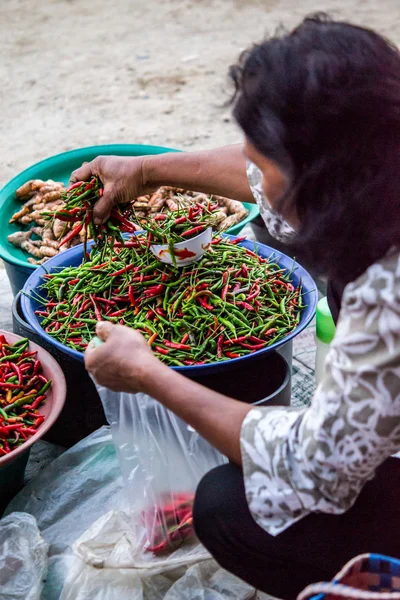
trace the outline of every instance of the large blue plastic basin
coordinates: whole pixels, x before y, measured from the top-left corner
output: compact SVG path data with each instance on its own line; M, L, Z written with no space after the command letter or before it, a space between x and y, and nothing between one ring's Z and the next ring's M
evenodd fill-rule
M284 338L268 347L242 357L208 364L180 367L174 367L174 369L188 374L192 372L208 374L214 372L233 369L237 366L243 366L244 361L250 361L264 354L277 349L294 338L309 324L314 315L318 298L317 286L308 272L300 265L284 254L278 254L273 248L256 242L257 251L262 257L266 258L274 254L274 262L291 272L291 282L296 287L301 281L303 293L303 302L306 306L302 312L299 324L293 331ZM22 311L25 319L37 333L49 344L71 357L83 362L84 354L60 343L43 330L35 313L41 306L34 297L42 293L39 287L44 281L42 276L56 268L81 265L83 257L83 246L79 245L58 255L46 262L45 268L41 267L37 269L30 275L23 288L23 296L21 301ZM254 242L245 240L239 244L249 249L254 250ZM235 236L225 235L230 239L235 239Z

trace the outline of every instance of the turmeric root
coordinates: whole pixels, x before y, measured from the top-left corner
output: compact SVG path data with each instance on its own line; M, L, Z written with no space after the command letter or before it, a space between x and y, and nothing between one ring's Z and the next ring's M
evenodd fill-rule
M44 247L54 248L52 249L58 250L59 248L60 243L58 241L50 239L43 239L41 245L42 249Z
M44 228L42 227L33 227L30 229L30 233L31 232L40 238L43 238L43 234Z
M177 203L173 200L171 199L167 199L166 201L167 207L168 205L169 210L173 211L177 211L179 207Z
M19 198L24 198L32 196L36 192L42 187L44 186L45 182L39 179L37 180L31 180L27 182L19 188L17 190L15 195Z
M53 232L55 239L59 240L62 236L63 237L67 229L67 227L66 223L58 219L55 219L53 225Z
M51 190L53 191L49 191L42 196L42 202L45 204L61 198L61 190Z
M15 246L19 248L21 247L22 243L29 240L33 232L34 231L30 230L25 232L19 231L9 235L7 239L11 243Z
M11 224L17 221L21 218L26 215L30 212L30 208L26 206L23 206L22 209L15 213L14 214L9 221L9 224Z
M232 214L225 219L225 220L221 222L219 227L219 231L223 231L229 228L238 223L247 215L247 211L240 213L239 212Z
M27 260L30 264L39 265L40 265L46 262L48 258L49 257L45 257L39 260L36 259L32 257L28 257Z
M41 236L43 240L53 240L55 239L52 227L48 225L42 229L42 236Z
M52 257L57 255L58 253L58 249L45 246L42 245L39 249L42 255L42 257Z

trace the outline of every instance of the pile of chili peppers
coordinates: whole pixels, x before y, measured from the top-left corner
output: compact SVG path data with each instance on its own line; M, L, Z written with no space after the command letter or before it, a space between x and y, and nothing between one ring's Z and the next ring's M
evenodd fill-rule
M258 351L283 338L299 324L302 307L301 287L294 288L290 281L290 274L271 259L265 259L239 244L244 238L231 241L223 237L214 237L211 245L199 261L180 269L159 262L150 251L147 236L137 235L122 243L115 240L113 248L107 246L106 255L93 248L89 261L77 267L67 267L44 276L45 281L36 300L42 307L37 312L42 326L49 335L75 350L83 352L95 333L96 323L102 320L129 326L142 332L156 355L170 366L196 365L235 358Z
M175 550L187 539L195 537L192 510L194 498L193 493L181 494L175 494L172 501L157 507L154 514L154 508L151 512L151 536L152 540L146 550L153 553L157 556ZM149 516L143 515L145 524L149 521Z
M44 415L39 414L38 409L46 401L46 393L51 385L51 380L47 380L43 374L40 360L38 360L36 351L29 351L29 339L21 339L13 345L9 345L4 335L0 335L0 457L7 454L22 444L37 432L37 428L45 419Z
M96 175L90 182L79 181L69 186L61 196L65 203L64 209L51 213L44 213L43 217L47 219L57 219L71 225L72 229L61 241L60 248L84 231L85 255L86 257L86 244L89 237L94 240L98 246L103 246L110 240L117 239L122 242L122 233L134 233L138 228L128 219L132 217L134 210L131 204L121 205L112 209L110 217L106 223L99 226L95 225L93 218L93 209L95 204L103 194L103 185Z
M215 225L215 219L212 215L219 210L219 204L210 202L203 204L199 202L192 203L188 206L180 207L177 211L166 213L162 213L150 218L141 220L141 227L148 232L147 238L149 242L161 244L174 244L195 237L201 233L206 229Z

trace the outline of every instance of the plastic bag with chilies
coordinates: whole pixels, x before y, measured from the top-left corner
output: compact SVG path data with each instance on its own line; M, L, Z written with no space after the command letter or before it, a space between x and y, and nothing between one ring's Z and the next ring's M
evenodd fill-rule
M135 563L138 568L147 568L154 572L161 572L209 558L209 554L195 537L192 519L192 508L196 487L203 475L211 469L226 462L225 458L218 452L193 429L155 400L143 393L133 394L113 392L106 388L97 386L111 429L119 460L137 547L135 554Z

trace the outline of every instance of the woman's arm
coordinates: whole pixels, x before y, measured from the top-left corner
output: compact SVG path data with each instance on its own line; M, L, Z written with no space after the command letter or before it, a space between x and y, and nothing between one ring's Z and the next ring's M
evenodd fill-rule
M90 179L94 175L99 176L104 186L104 196L97 202L94 213L96 220L101 222L107 219L113 205L127 202L142 195L151 193L164 184L200 192L224 196L245 202L255 202L249 185L246 172L246 163L242 143L217 149L188 153L168 153L135 157L99 156L92 161L83 165L72 173L71 182Z
M143 185L153 186L170 185L211 194L219 195L254 204L254 198L249 185L246 170L246 162L242 143L211 150L187 153L169 153L160 155L143 157Z
M100 384L117 391L136 392L140 391L149 395L156 399L190 425L222 453L236 463L241 465L240 432L244 418L251 409L251 405L246 404L212 391L192 381L172 370L154 357L142 335L131 329L102 322L97 326L97 333L106 343L95 349L88 348L85 357L85 363L88 370Z

